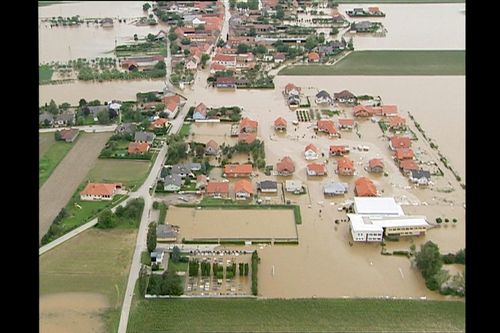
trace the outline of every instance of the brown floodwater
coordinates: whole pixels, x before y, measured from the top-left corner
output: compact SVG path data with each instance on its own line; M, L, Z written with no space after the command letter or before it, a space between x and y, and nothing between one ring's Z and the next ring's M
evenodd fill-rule
M51 294L40 297L40 310L39 314L40 330L41 333L64 333L71 332L75 333L100 332L105 332L104 324L102 321L101 314L109 305L106 299L103 295L90 293L59 293L57 294Z
M48 6L44 6L38 7L39 15L40 18L48 18L60 16L64 17L80 15L83 18L102 18L107 17L120 18L139 17L144 15L142 8L144 2L138 1L78 1L59 4L55 4Z
M465 2L456 4L380 4L379 8L387 15L383 18L349 18L350 21L380 21L388 31L385 37L374 37L367 34L353 35L355 50L416 49L440 50L445 49L465 49ZM361 7L365 8L370 5L346 4L339 4L339 11L345 15L345 11Z
M167 213L167 219L180 226L180 238L192 239L195 238L242 238L246 239L251 238L296 238L297 236L293 214L293 210L237 210L201 209L174 207L170 207Z

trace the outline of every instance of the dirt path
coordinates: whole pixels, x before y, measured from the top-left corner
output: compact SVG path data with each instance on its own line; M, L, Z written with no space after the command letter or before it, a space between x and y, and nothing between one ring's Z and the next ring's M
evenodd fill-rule
M97 157L112 133L99 133L97 134L85 134L81 136L75 145L57 167L49 178L40 189L39 194L40 197L39 202L39 240L48 230L51 223L62 207L64 207L77 187L95 164Z

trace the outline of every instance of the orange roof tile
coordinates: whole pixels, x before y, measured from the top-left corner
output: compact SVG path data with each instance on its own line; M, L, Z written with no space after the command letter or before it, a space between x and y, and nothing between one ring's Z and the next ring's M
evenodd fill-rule
M395 157L399 160L408 159L413 159L414 155L414 153L412 149L410 148L400 148L396 149Z
M314 52L310 52L308 55L308 59L311 61L319 60L320 58L321 57L317 54L319 53Z
M317 126L319 131L323 131L329 133L330 135L334 135L337 134L337 131L334 125L333 121L329 120L318 120L317 122Z
M244 128L250 128L257 129L258 125L258 122L247 117L246 117L240 120L240 130L242 130Z
M231 55L221 54L218 53L213 57L213 61L216 62L220 61L223 62L236 62L236 57L235 55Z
M347 152L346 147L343 145L330 145L329 149L330 153L342 153Z
M224 173L227 174L251 174L252 172L252 165L250 164L226 164L224 167Z
M237 181L235 184L234 189L236 193L243 192L253 194L253 188L251 182L245 179L244 179Z
M382 114L387 115L394 115L398 113L398 109L396 105L382 105L381 110Z
M307 165L307 169L313 171L317 174L325 174L327 171L326 166L323 164L315 163L311 163Z
M207 185L207 193L228 193L229 191L229 182L217 182L210 181Z
M151 124L156 127L161 126L165 126L168 122L168 120L164 118L159 118L155 120L151 123Z
M382 159L378 159L374 158L374 159L369 160L369 167L372 168L376 167L378 166L383 168L384 166L383 160Z
M353 161L346 157L342 157L344 158L339 159L337 163L337 168L338 170L343 169L354 169L354 166Z
M376 196L377 194L377 190L374 184L369 178L365 177L361 177L356 180L355 185L355 191L356 195L361 197L368 196Z
M290 157L288 156L284 156L277 164L277 171L280 172L286 171L289 172L293 172L295 171L295 167L294 163Z
M416 162L412 159L405 159L399 161L399 167L405 171L415 170L419 170L419 168Z
M149 149L149 144L145 143L141 143L131 142L128 144L128 148L127 150L129 154L143 153L148 151Z
M389 118L389 127L395 127L405 125L406 121L405 118L403 118L399 116L393 116Z
M312 144L308 144L305 148L304 150L305 152L309 150L312 150L317 153L318 151L318 149L314 144L310 143Z
M123 185L120 183L88 183L83 191L80 192L80 195L84 195L103 196L108 195L106 196L111 196L117 188L117 187L121 187Z
M339 125L342 126L353 126L354 124L354 119L342 118L340 119L338 119Z
M287 126L287 122L284 118L280 117L278 117L274 122L274 126Z
M390 140L391 146L396 149L399 148L410 148L411 146L411 142L410 138L406 137L396 136L394 136L390 138Z

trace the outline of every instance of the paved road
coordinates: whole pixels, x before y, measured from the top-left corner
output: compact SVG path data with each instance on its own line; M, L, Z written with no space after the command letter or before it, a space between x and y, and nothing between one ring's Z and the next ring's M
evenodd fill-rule
M82 131L89 132L112 132L116 129L117 125L113 124L114 125L102 125L82 126L71 126L72 129L73 128L77 128ZM55 131L70 127L61 127L59 128L47 128L39 129L39 133L55 132Z

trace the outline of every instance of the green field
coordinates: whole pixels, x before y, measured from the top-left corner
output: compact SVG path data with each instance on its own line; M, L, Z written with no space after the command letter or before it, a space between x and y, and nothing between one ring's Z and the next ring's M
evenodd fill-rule
M80 292L99 293L106 296L111 308L103 315L108 332L117 332L121 305L126 287L130 265L132 258L137 231L129 229L109 230L90 229L41 256L39 260L40 296L48 294L71 292Z
M99 159L96 163L94 167L89 173L86 178L94 182L120 182L129 188L131 187L140 186L144 181L152 165L151 161L133 160L103 159Z
M441 332L465 332L465 302L388 300L370 300L366 299L350 300L336 299L272 300L238 299L192 299L150 300L134 298L127 333L144 332L315 332L422 332L426 331ZM175 320L165 320L165 318L175 318Z
M298 65L284 68L277 75L465 75L465 51L457 50L459 51L355 51L344 58L334 65Z
M188 136L190 131L191 123L184 123L181 128L179 132L179 135L183 137L187 137Z
M51 80L54 70L47 65L42 65L40 66L39 67L39 83L43 83L48 82Z
M54 133L39 133L39 158L44 155L55 142Z
M57 141L50 145L46 153L41 156L39 160L39 188L41 187L65 156L71 149L74 145L76 141L72 143L68 143L61 141ZM53 133L49 133L53 135Z

